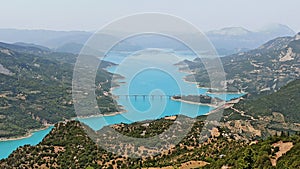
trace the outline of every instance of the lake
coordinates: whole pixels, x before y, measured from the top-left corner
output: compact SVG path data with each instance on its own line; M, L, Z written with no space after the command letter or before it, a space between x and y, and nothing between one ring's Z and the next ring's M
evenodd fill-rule
M191 59L189 54L179 58L167 52L160 52L152 50L134 54L130 57L128 53L122 55L113 53L111 57L109 54L105 60L120 64L117 66L108 68L109 72L120 74L126 78L124 79L118 79L117 82L122 82L120 86L112 91L113 95L119 96L117 103L122 106L123 106L126 111L125 113L109 116L103 116L80 119L79 120L95 130L98 130L107 125L122 123L130 123L138 121L158 119L168 116L179 115L185 115L190 117L194 117L205 114L214 109L215 108L205 105L188 104L172 100L167 96L179 95L198 94L206 94L208 89L202 88L197 88L196 84L192 83L186 83L183 79L188 73L179 72L178 67L174 65L183 59ZM227 101L232 99L241 97L244 94L208 94L211 96L222 98ZM125 60L124 55L127 55Z
M183 77L188 74L178 71L178 67L173 65L183 59L192 59L193 55L184 55L178 58L172 54L168 53L153 51L149 50L144 53L138 53L133 56L128 57L130 53L115 52L109 53L105 60L120 64L120 66L107 68L109 71L118 73L127 78L118 81L123 83L112 91L114 95L121 95L128 94L133 96L128 97L124 96L119 96L117 103L123 106L126 111L125 113L109 116L102 116L79 119L82 122L86 124L95 130L100 130L103 126L120 123L129 123L152 119L158 119L163 117L182 114L190 117L194 117L205 114L214 109L213 108L205 105L196 105L183 103L171 100L168 96L182 94L182 95L193 94L205 94L208 89L198 88L197 89L196 84L184 82ZM7 158L10 153L18 147L26 144L35 145L39 143L51 130L54 127L50 127L46 129L34 132L30 137L16 140L0 141L0 159ZM212 95L228 100L240 97L244 94L229 94L225 95ZM135 97L132 95L147 95L147 97ZM123 59L126 57L131 58L132 59Z

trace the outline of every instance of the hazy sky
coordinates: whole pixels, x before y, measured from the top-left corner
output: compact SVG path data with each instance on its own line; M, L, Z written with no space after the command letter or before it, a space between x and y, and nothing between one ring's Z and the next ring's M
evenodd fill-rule
M141 12L161 12L175 15L187 20L195 25L202 30L209 30L232 26L241 26L251 30L255 30L271 23L281 23L287 25L296 31L300 32L300 23L299 19L300 13L300 0L125 0L48 0L0 0L0 28L37 29L68 30L96 30L105 24L120 17Z

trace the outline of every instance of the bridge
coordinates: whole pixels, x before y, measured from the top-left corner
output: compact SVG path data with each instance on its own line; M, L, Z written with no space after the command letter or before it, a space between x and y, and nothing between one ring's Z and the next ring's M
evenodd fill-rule
M126 99L134 97L136 101L138 98L143 98L144 101L146 98L150 98L152 99L157 98L164 99L162 98L167 98L171 99L173 95L152 95L136 94L130 94L126 95L113 95L114 98L126 98Z

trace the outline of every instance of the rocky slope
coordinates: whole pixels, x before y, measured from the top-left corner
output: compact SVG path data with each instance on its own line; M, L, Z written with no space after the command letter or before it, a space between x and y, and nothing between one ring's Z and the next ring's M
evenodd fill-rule
M243 90L253 95L261 93L272 93L289 82L300 77L300 39L299 41L300 33L293 37L287 37L277 38L268 42L257 49L228 56L221 58L226 76L226 81L228 88L238 90ZM187 76L186 79L191 81L195 78L199 85L209 87L209 79L201 59L198 58L193 61L184 61L189 65L188 68L195 74Z

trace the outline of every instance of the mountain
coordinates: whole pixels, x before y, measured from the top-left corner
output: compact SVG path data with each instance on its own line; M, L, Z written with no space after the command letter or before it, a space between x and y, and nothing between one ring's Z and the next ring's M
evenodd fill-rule
M78 54L82 47L93 34L93 32L81 31L63 31L41 30L29 30L9 29L0 29L0 41L7 43L17 43L16 45L23 46L19 43L27 44L25 46L29 46L28 44L35 44L39 45L44 46L58 52L71 53ZM100 34L101 38L105 38L105 41L111 41L116 39L116 36L108 34ZM103 52L100 49L92 49L92 52L97 51Z
M226 27L228 28L223 28L219 30L210 31L209 34L216 35L231 36L241 36L251 34L251 31L248 30L244 28L240 27Z
M15 43L14 44L14 45L26 47L31 47L38 48L44 51L50 51L52 50L48 48L40 45L38 45L31 43L17 42Z
M37 54L35 55L42 54L46 54L50 52L50 48L49 50L48 48L34 45L29 45L22 43L23 44L18 43L20 44L9 44L1 42L0 43L0 47L4 49L5 48L15 51L20 52L31 54Z
M229 27L218 30L210 31L206 33L206 34L221 55L227 55L248 50L253 49L258 47L262 44L267 42L268 41L278 37L292 36L296 33L293 30L288 27L284 25L278 24L274 24L266 27L258 31L251 31L241 27Z
M21 46L12 44L0 43L0 103L0 137L13 137L26 134L31 129L36 129L41 127L45 124L53 124L65 119L69 119L75 116L72 97L72 82L73 70L77 55L65 53L61 53L53 52L30 46ZM101 68L115 64L108 62L102 62L98 71L95 84L101 84L101 88L97 88L96 92L99 97L97 98L98 104L105 104L105 106L101 106L100 110L104 113L113 112L117 111L111 97L103 94L106 90L107 93L111 87L110 82L112 75ZM95 61L99 60L95 57Z
M48 47L49 48L56 48L66 43L71 43L69 42L84 44L87 40L92 34L91 32L77 31L62 31L40 30L30 30L10 29L0 29L0 37L1 37L0 41L8 43L24 42L25 43L32 43Z
M80 53L80 52L83 47L83 45L82 44L74 43L67 43L65 44L64 44L55 49L55 51L59 52L63 52L76 54Z
M227 56L220 58L226 74L226 81L228 88L235 89L236 91L243 90L249 93L249 95L254 96L259 93L271 93L278 90L281 87L291 81L299 78L300 74L300 46L299 33L295 36L291 37L282 37L274 39L268 42L256 49ZM210 87L208 75L201 60L202 59L196 59L191 63L186 62L189 66L188 68L195 73L186 77L187 80L193 81L194 78L202 86ZM186 69L185 67L180 69Z
M251 31L241 27L231 27L223 28L219 30L209 31L205 33L217 50L222 56L253 49L268 41L277 37L290 36L295 35L294 31L284 25L274 24L257 31ZM0 29L0 41L11 43L20 42L31 43L41 45L60 52L74 53L78 54L82 47L93 34L93 32L77 31L62 31L40 30L28 30L6 29ZM185 45L173 39L162 36L146 34L148 35L135 36L121 42L114 50L121 51L135 51L147 48L164 48L176 50L188 50ZM101 34L101 38L103 38L107 41L114 40L122 34L122 32L113 33ZM177 33L192 40L195 36L191 33ZM105 52L99 49L92 49L92 51L96 51Z
M271 37L290 36L296 33L292 30L292 29L285 25L279 24L270 24L259 30L259 33L260 31L262 35L263 34L267 35Z
M58 52L64 52L68 53L79 54L83 47L85 47L85 51L88 51L90 55L99 56L104 56L104 51L98 48L99 49L94 49L94 48L77 43L67 43L55 49L54 50ZM124 40L126 41L122 41L116 45L110 50L113 51L137 51L143 49L142 47L135 45L133 45L129 42L131 41Z

